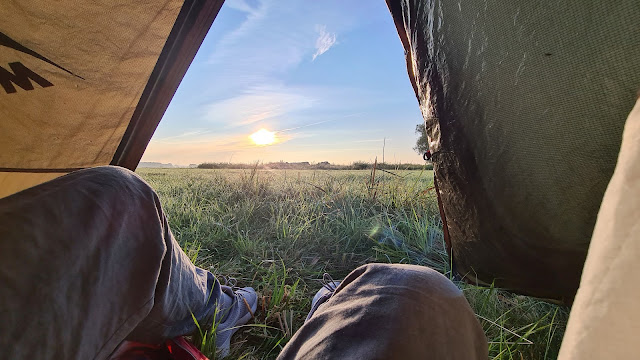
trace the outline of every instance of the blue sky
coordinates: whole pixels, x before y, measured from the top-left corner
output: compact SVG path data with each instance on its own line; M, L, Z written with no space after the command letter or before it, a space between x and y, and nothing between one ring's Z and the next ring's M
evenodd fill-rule
M219 13L153 137L142 160L186 165L205 162L303 161L347 164L357 160L372 161L376 156L382 160L383 141L386 137L385 158L387 162L421 162L421 157L412 150L416 138L414 127L423 120L407 75L403 50L384 0L369 1L353 0L227 0ZM263 128L276 133L277 143L266 146L257 146L250 141L249 135Z

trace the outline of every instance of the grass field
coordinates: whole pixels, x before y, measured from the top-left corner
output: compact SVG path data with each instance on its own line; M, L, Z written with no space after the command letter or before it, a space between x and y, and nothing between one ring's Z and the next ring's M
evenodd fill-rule
M237 279L237 286L252 286L262 295L254 321L234 336L230 358L273 359L291 336L302 325L310 306L310 299L320 287L323 273L330 273L334 279L340 279L359 265L372 262L419 264L429 266L450 277L449 263L443 244L440 220L432 186L432 171L399 171L396 175L378 172L372 182L370 171L274 170L139 169L138 173L157 190L174 235L196 264L217 274ZM568 309L531 298L512 294L496 288L482 288L458 282L482 324L489 341L490 359L556 359L568 316ZM215 359L211 348L206 346L205 354Z

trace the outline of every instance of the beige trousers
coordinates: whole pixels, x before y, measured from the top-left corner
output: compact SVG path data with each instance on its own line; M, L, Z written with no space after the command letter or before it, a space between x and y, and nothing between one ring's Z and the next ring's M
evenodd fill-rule
M639 341L640 337L640 281L637 276L640 272L640 100L638 100L626 123L620 152L614 174L606 190L598 216L581 279L580 287L577 293L559 356L560 360L617 359L640 359Z

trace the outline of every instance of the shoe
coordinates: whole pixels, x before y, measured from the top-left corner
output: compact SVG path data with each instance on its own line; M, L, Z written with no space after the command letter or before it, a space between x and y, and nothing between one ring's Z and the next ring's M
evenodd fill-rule
M250 287L241 288L234 290L229 286L221 286L222 293L222 298L219 303L218 317L222 317L219 322L216 318L215 329L215 341L217 350L220 356L224 357L228 355L230 351L230 340L232 336L240 327L248 322L254 315L257 308L258 300L258 296L255 290Z
M156 345L140 343L124 340L109 358L109 360L199 360L208 360L208 358L203 354L191 343L182 336L179 336L175 338L167 340L162 344Z
M323 286L314 296L312 302L312 306L310 312L305 320L305 324L309 320L318 308L318 307L324 303L333 296L336 290L339 286L341 282L339 281L334 281L329 274L325 273L322 280Z

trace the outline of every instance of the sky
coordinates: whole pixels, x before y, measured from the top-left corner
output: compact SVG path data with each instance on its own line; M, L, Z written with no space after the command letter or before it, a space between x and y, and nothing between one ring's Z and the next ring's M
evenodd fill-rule
M283 161L294 162L304 161L315 162L328 161L335 164L349 164L355 161L381 161L384 153L385 162L421 163L421 156L413 150L417 136L413 130L422 120L418 104L407 75L403 48L384 0L226 0L175 95L141 161L184 165L208 162L228 162L239 163ZM257 146L249 136L262 128L275 133L275 144Z

